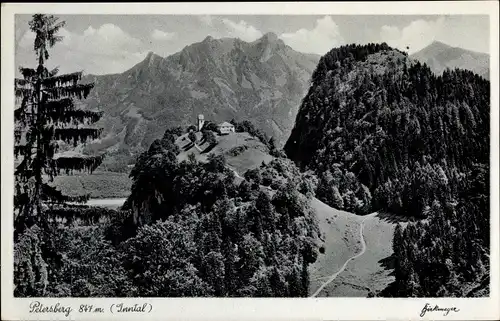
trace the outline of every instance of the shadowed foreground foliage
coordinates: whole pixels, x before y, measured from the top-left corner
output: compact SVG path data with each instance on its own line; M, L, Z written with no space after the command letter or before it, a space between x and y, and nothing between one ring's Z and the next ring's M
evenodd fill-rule
M17 296L156 296L160 297L181 296L258 296L299 297L307 296L309 277L307 268L318 256L317 240L318 228L314 213L309 206L309 198L300 193L307 190L308 183L299 184L301 179L293 174L299 172L288 160L276 160L270 167L276 168L274 177L268 177L271 186L279 186L279 191L267 190L252 179L236 183L234 173L226 167L224 157L210 155L206 164L191 158L178 164L175 157L178 150L173 143L173 136L166 134L164 138L153 143L150 149L141 156L131 174L134 180L131 195L121 211L107 211L99 223L79 224L68 227L60 225L46 232L48 236L40 236L37 229L25 234L16 247L16 251L36 253L51 252L53 256L41 255L16 264Z

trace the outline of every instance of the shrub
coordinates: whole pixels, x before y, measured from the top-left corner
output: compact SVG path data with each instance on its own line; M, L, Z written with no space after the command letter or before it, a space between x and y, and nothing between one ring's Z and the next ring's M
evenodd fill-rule
M266 134L255 127L255 125L251 122L247 120L245 120L241 122L237 122L234 118L231 122L235 127L235 131L238 132L246 132L253 136L257 138L265 145L271 149L269 139L268 139Z
M215 132L217 133L218 132L218 128L216 124L210 121L206 121L204 124L202 129L205 130Z
M197 137L195 133L192 130L190 133L189 131L188 137L191 142L195 143L197 141Z
M262 176L260 171L259 168L254 168L256 169L251 169L247 170L244 174L244 178L249 181L252 181L258 184L261 184L262 180Z
M133 215L131 211L113 211L110 216L108 221L106 225L104 234L106 239L110 241L115 245L119 244L124 241L130 238L135 236L137 232L137 227L133 219Z
M41 235L42 231L38 226L34 225L23 233L14 245L14 297L32 297L43 296L46 294L46 290L48 283L48 275L47 264L43 258L41 248L43 240Z
M126 296L130 286L124 269L121 264L122 258L113 245L104 238L103 228L98 226L75 229L61 228L56 231L53 244L54 248L61 257L60 264L51 264L51 274L49 286L50 296L62 297L67 296L92 297L103 297Z
M241 154L243 152L248 149L248 146L245 145L234 147L228 151L229 155L233 156L237 156Z
M193 240L196 220L181 220L177 222L168 219L164 222L159 222L149 226L147 225L139 229L137 236L126 241L123 248L125 259L125 265L129 271L133 284L133 296L171 297L192 296L208 296L212 289L198 276L199 272L190 261L193 259L192 254L197 252L196 245Z

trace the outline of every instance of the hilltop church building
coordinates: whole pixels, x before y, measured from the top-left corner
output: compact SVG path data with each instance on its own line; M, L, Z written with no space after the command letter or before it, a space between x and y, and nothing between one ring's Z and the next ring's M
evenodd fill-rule
M231 132L235 132L235 126L232 124L226 121L217 125L218 130L221 135L230 134ZM204 115L200 114L199 116L198 114L198 131L201 131L205 122Z
M235 132L235 126L232 124L228 122L224 122L217 125L217 126L221 134L228 134L232 132Z

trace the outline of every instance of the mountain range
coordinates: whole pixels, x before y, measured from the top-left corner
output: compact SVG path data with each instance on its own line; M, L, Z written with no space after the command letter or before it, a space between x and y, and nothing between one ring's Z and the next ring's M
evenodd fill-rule
M230 38L216 39L209 36L201 42L190 45L179 52L164 58L150 52L145 59L130 69L120 74L104 75L99 76L89 75L84 78L83 82L95 82L95 87L85 102L89 108L100 108L105 114L98 125L104 127L104 134L100 142L89 147L93 151L107 150L113 152L134 153L148 148L152 141L162 135L166 128L174 126L187 126L195 123L198 114L204 114L205 120L216 122L229 121L233 118L238 121L249 120L282 145L290 134L301 100L309 86L309 79L319 59L318 55L295 52L273 33L268 33L256 41L250 42Z
M428 65L432 71L439 75L447 68L453 69L457 68L470 70L489 80L489 55L484 53L476 52L457 47L450 46L441 42L435 41L423 49L411 55L410 57Z
M249 120L268 135L274 137L279 146L283 146L293 127L300 103L310 86L311 76L319 61L319 55L296 52L273 33L268 33L256 41L246 42L236 38L215 39L209 36L199 43L195 43L168 57L162 57L150 52L144 60L123 73L106 75L87 75L83 82L95 82L95 87L85 102L90 109L100 108L105 114L98 125L104 128L104 135L99 141L86 147L87 152L99 153L105 150L111 153L133 156L149 147L152 141L161 136L166 128L174 126L187 126L195 123L198 114L204 114L206 120L218 122L234 120ZM435 74L440 74L447 68L467 69L489 79L489 55L450 46L440 42L434 42L429 46L409 57L427 64Z

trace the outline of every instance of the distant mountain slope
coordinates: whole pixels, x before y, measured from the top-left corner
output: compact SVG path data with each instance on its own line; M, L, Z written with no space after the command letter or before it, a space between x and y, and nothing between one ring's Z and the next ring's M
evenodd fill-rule
M489 54L481 53L463 49L458 47L453 47L443 43L436 41L418 52L411 55L410 57L428 65L435 74L440 74L447 68L453 69L456 68L464 69L472 71L482 76L487 79L489 79Z
M144 150L170 126L186 126L195 122L198 114L205 114L205 119L216 122L249 119L268 134L283 143L290 133L301 99L308 88L310 76L319 59L316 55L299 53L287 46L272 33L268 33L258 40L249 43L236 39L227 38L219 39L208 37L203 41L186 47L181 51L166 58L150 53L145 60L121 74L97 76L88 76L85 80L95 82L95 88L86 102L90 108L100 107L104 112L101 124L104 128L105 136L100 143L92 146L93 151L102 150L128 152Z

